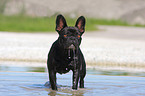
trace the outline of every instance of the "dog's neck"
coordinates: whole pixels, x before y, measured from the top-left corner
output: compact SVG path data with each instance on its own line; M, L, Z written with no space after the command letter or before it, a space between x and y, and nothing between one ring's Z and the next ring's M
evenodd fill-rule
M61 59L72 60L77 57L79 48L79 45L78 48L74 49L65 49L62 45L58 44L57 49L57 50L58 55ZM59 43L58 41L57 43Z

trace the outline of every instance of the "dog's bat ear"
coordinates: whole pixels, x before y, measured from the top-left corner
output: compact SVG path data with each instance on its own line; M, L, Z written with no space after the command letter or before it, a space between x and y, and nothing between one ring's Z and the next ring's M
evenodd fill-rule
M77 19L75 27L77 27L81 33L82 35L85 31L85 23L86 21L84 16L81 16Z
M59 32L65 27L67 26L67 24L65 19L61 14L57 16L56 21L56 31Z

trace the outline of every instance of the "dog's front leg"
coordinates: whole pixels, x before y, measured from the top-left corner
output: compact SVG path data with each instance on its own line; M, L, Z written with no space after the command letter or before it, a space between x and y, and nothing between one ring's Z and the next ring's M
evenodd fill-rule
M78 69L74 69L73 72L73 84L72 89L73 89L77 90L79 77L79 70Z
M77 90L78 86L79 76L79 70L78 66L79 68L78 63L78 56L76 56L74 55L73 68L73 84L72 89Z
M49 78L52 90L57 90L56 77L56 72L55 72L52 70L50 70L49 73Z
M72 89L73 89L77 90L79 78L79 74L78 61L78 57L77 56L75 57L74 58L73 66L74 64L73 68L74 66L73 71L73 84Z

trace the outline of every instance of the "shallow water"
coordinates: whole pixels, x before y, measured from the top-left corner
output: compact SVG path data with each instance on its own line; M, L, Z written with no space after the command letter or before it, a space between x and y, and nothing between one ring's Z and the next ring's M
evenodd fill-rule
M48 80L47 77L49 76L48 75L45 68L41 67L26 67L6 66L1 66L0 64L0 96L60 96L58 95L65 96L86 96L90 95L95 96L145 96L145 77L138 77L140 76L144 76L144 73L131 73L125 72L113 71L107 72L109 71L103 71L87 70L87 74L85 80L85 88L75 91L71 89L72 83L72 71L67 74L65 74L61 75L57 74L57 78L58 86L59 86L58 91L53 91L48 87L44 86L45 82L49 81ZM113 75L130 75L128 76L111 76Z

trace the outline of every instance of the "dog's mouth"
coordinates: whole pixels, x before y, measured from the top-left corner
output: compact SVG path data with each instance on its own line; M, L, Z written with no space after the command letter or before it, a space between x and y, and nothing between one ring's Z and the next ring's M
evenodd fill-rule
M76 49L74 45L75 44L71 44L68 48L69 49L75 50Z
M74 44L72 44L67 48L68 52L68 56L69 60L70 58L74 58L75 57L77 48L76 48Z

